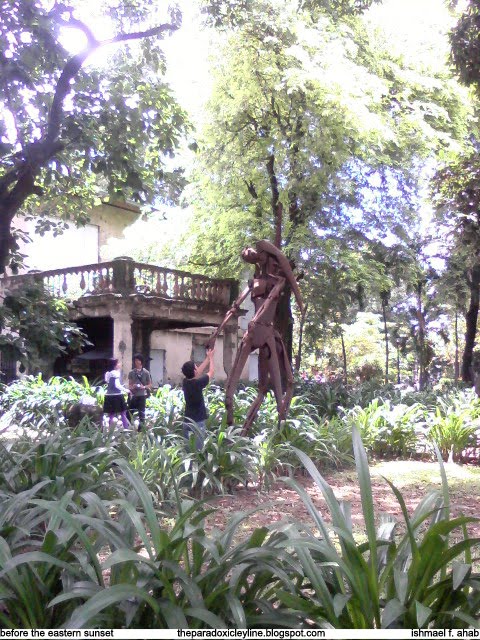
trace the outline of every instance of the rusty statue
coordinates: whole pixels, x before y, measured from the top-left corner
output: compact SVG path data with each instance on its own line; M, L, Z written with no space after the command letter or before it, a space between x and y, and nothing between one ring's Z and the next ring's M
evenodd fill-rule
M293 372L282 337L273 325L279 299L288 283L295 296L297 303L303 315L304 307L299 288L288 259L276 246L265 240L256 243L255 249L247 248L242 251L242 260L255 265L254 277L233 304L220 325L211 336L207 346L212 349L219 333L232 317L238 314L241 305L250 293L255 311L254 317L249 323L237 352L232 369L227 377L225 402L228 425L233 424L233 398L242 371L251 352L259 349L258 370L258 394L248 411L242 433L246 434L254 421L263 400L269 388L273 389L277 405L279 420L284 420L288 412L293 393Z

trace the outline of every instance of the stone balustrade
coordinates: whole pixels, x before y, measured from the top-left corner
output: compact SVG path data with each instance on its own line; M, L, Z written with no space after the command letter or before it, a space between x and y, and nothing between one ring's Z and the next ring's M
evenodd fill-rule
M47 290L54 296L71 300L75 300L84 295L96 295L110 293L129 295L137 293L175 300L212 303L226 306L233 302L237 294L237 281L230 279L216 279L196 274L135 262L130 258L122 257L109 262L86 265L0 278L0 285L5 291L32 280L43 282Z

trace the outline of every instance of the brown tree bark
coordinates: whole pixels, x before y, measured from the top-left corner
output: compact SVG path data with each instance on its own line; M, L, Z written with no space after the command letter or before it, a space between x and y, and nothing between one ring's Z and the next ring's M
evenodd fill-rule
M423 287L422 283L418 283L416 289L416 313L418 324L418 347L419 389L420 391L424 389L426 383L425 348L426 326L422 298Z
M470 303L465 318L466 322L465 345L462 359L461 374L463 382L470 384L474 383L472 367L473 359L473 351L475 343L480 300L480 265L476 265L467 272L467 281L470 292Z
M455 340L455 354L454 373L454 377L455 383L458 383L460 371L459 356L459 347L458 324L458 311L459 310L455 309L455 324L454 328Z
M382 311L384 328L385 350L385 384L388 384L389 374L389 343L388 339L387 316L387 312L388 298L386 294L382 294L381 300L382 304Z
M274 325L276 329L280 334L285 345L289 361L292 362L293 354L293 317L291 307L291 288L286 284L278 303L276 313ZM281 249L282 239L282 223L283 207L279 200L279 196L278 183L275 171L275 157L272 153L269 157L266 164L267 172L269 177L271 192L271 202L272 214L275 221L275 243L277 247Z

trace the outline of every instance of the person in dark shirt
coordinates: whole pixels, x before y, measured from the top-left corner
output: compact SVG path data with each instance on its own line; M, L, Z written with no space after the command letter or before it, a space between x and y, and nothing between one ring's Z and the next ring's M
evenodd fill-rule
M206 432L206 425L207 411L205 405L203 394L203 390L214 376L214 349L209 349L205 359L198 367L193 361L186 361L182 367L182 372L185 377L183 383L183 390L185 402L184 425L184 436L188 439L192 432L196 432L196 445L197 449L202 449ZM208 373L204 373L208 366Z
M145 413L147 394L151 392L152 384L151 377L149 371L143 367L144 359L141 354L134 354L134 368L129 372L128 377L129 388L131 395L128 412L130 421L133 425L133 413L138 411L139 421L138 431L140 432L144 427L145 423Z

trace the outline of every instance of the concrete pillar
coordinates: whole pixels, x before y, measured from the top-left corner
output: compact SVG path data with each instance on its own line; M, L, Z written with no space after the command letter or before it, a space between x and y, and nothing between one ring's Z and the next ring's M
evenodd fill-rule
M113 265L113 287L115 291L125 294L128 294L133 292L135 288L134 275L134 268L135 264L133 259L126 256L116 258L112 261Z
M133 355L132 346L132 324L131 313L127 306L122 307L111 311L111 316L113 320L113 358L119 358L122 366L121 371L123 384L126 384L128 374L132 367L132 359Z

